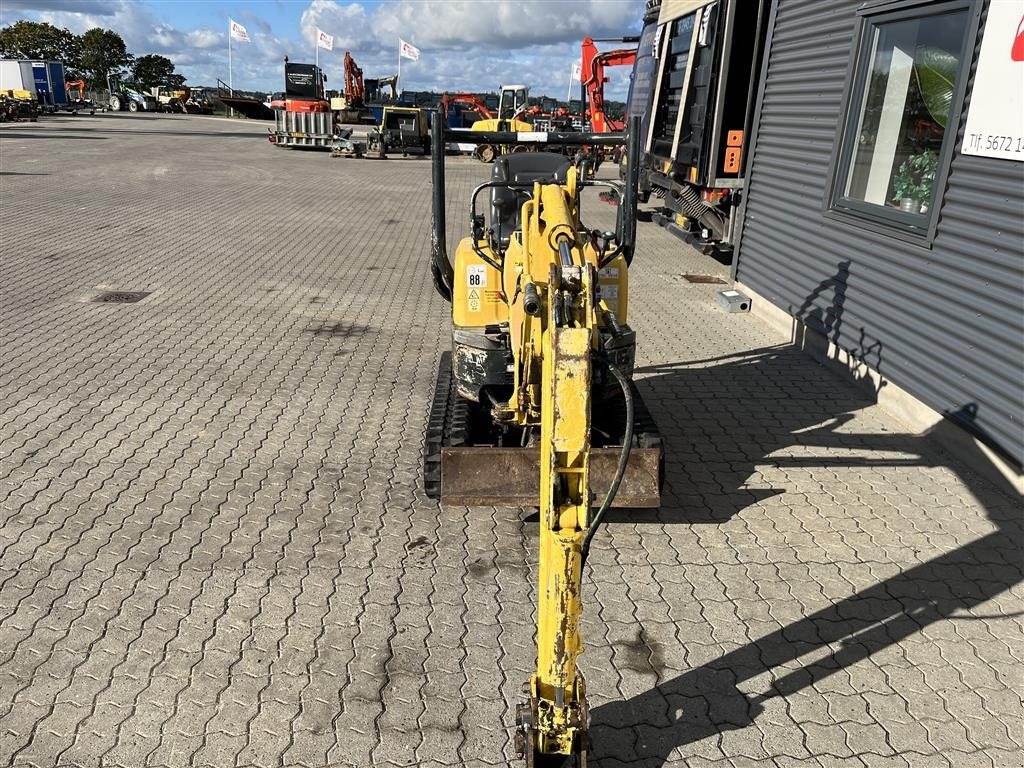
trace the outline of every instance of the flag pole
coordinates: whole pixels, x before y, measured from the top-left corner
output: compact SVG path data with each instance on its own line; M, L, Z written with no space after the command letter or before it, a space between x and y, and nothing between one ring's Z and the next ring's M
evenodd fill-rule
M232 62L232 34L231 21L229 18L229 91L233 97L233 85ZM229 107L229 117L233 117L233 107Z
M570 75L567 94L567 107L568 109L571 99L571 95L573 78L574 64L570 64Z
M401 61L402 57L401 44L401 39L399 39L398 58L398 71L396 77L396 95L400 95L400 89L401 85L400 81L401 71Z

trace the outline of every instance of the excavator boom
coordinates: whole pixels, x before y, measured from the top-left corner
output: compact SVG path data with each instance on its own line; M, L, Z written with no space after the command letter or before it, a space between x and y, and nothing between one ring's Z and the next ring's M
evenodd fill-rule
M469 106L477 114L479 119L484 120L494 119L495 115L477 94L467 92L447 93L442 94L441 105L441 112L446 115L450 106L456 104L461 104Z
M622 131L626 123L610 119L605 112L604 86L608 79L605 72L607 68L619 66L632 66L636 59L637 48L619 49L603 52L599 52L594 40L587 36L582 43L581 59L582 65L582 86L587 96L586 117L595 133ZM634 38L622 38L623 41Z
M365 89L362 70L356 63L350 52L346 51L344 60L345 95L349 108L356 109L362 106L365 100Z
M660 479L657 470L646 476L633 460L633 445L660 458L660 448L636 430L638 403L630 381L636 336L626 323L627 273L633 252L639 148L639 119L630 124L627 184L585 180L565 155L546 151L511 153L495 161L491 181L476 187L470 206L471 235L460 242L452 264L446 248L444 149L447 140L485 145L604 146L624 143L621 134L450 130L439 120L433 124L433 218L431 272L437 289L453 306L453 352L442 364L423 457L427 493L451 503L451 488L488 476L496 493L509 478L500 469L511 456L533 456L532 499L513 498L539 507L537 641L536 667L525 687L529 699L517 707L516 747L528 768L552 765L584 767L589 746L586 684L577 664L584 647L581 631L583 573L589 546L625 478L632 472L641 496L658 501ZM605 184L619 188L623 199L614 233L586 229L580 217L581 187ZM613 471L600 482L592 471L598 450L615 452ZM490 195L491 227L477 211L477 197L485 191ZM597 422L621 411L625 419L616 426ZM506 505L507 496L482 503ZM524 488L513 479L517 495ZM470 424L487 425L468 432Z

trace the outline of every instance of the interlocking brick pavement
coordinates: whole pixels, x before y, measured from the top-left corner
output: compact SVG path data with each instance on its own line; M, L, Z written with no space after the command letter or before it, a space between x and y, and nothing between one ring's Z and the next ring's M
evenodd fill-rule
M448 343L448 309L434 293L428 276L429 163L421 159L348 160L272 148L253 124L182 116L54 118L0 130L2 211L0 326L0 766L490 766L510 760L512 711L531 667L536 523L527 510L440 509L419 490L420 451L437 358ZM783 343L750 315L726 315L713 304L713 286L684 284L681 273L728 273L651 224L641 224L631 306L640 339L638 384L667 440L665 501L660 511L616 512L596 541L586 582L585 655L598 766L1022 766L1021 514L1013 493L981 480L872 403L874 399ZM487 169L465 158L450 163L452 228L463 225L465 198ZM97 292L116 289L153 292L137 305L89 303ZM605 227L612 210L593 200L587 215Z

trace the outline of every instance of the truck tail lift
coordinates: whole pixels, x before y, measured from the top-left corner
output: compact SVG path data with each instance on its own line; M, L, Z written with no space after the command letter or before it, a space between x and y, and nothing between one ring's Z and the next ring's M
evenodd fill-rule
M658 223L705 252L723 257L730 255L738 228L737 214L744 187L750 133L770 7L769 0L708 0L701 2L655 4L649 7L642 36L651 49L643 51L643 74L639 57L634 72L634 85L642 80L651 93L643 105L630 102L630 115L639 110L650 116L642 160L641 197L652 194L664 200L664 207L652 217Z
M633 120L628 134L487 132L447 129L441 120L433 124L433 225L430 269L437 290L453 307L452 353L442 356L424 454L425 491L447 505L539 506L539 592L536 669L524 688L529 698L517 708L516 749L528 766L585 766L589 745L586 685L576 663L584 648L580 629L584 564L609 506L656 507L660 504L660 437L631 380L635 350L635 333L627 324L628 269L634 255L637 173L633 172L625 183L585 179L564 154L542 151L505 155L494 162L490 181L475 187L470 204L471 235L458 243L453 264L446 253L445 141L514 146L533 142L539 150L565 146L606 146L628 143L631 169L639 168L639 120ZM623 199L614 231L588 230L581 220L582 189L592 186L617 187ZM476 211L481 192L489 197L489 217Z

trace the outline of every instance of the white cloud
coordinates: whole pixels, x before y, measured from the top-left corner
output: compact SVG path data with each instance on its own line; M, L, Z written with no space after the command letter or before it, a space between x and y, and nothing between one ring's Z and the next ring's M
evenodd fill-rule
M201 28L190 31L185 34L185 39L187 44L192 47L204 50L222 45L224 41L223 34L220 34L209 28Z
M334 49L343 51L371 47L376 49L372 29L372 23L363 6L358 3L342 5L332 0L313 0L303 12L300 21L300 29L304 40L311 50L316 43L317 37L316 31L318 27L334 37Z
M515 49L544 44L579 41L585 36L605 37L627 33L636 26L642 14L642 4L631 0L494 0L488 3L472 0L402 0L394 3L381 3L375 15L374 28L380 41L390 40L396 37L413 38L420 47L431 46L460 49L472 56L473 51L465 48Z
M331 0L310 0L299 17L300 39L281 36L255 11L240 11L235 18L248 26L252 42L233 45L233 80L236 88L270 91L282 89L282 56L287 55L294 61L313 61L316 27L336 36L334 50L318 52L330 87L341 87L343 53L350 50L367 77L389 76L397 71L397 38L402 37L422 49L420 61L402 61L402 88L413 90L496 90L501 83L523 82L531 86L531 93L565 98L572 61L577 60L583 36L612 37L638 33L645 0L398 0L370 8L362 3ZM169 57L193 85L212 85L228 78L226 31L204 27L179 30L158 17L152 8L130 0L1 0L4 24L21 17L47 21L79 33L97 25L119 32L134 55L158 53ZM611 81L606 88L608 98L623 100L628 86L629 68L609 69ZM12 18L11 7L34 9Z

